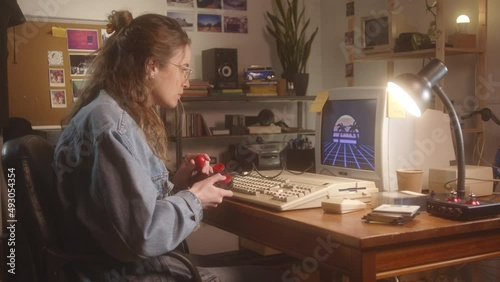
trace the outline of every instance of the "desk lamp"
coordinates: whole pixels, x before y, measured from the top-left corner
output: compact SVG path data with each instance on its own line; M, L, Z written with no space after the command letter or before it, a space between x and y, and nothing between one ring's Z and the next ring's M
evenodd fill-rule
M438 216L460 220L466 220L493 216L500 213L500 203L481 201L477 200L474 195L465 196L465 159L463 135L458 116L451 102L438 82L446 75L448 71L444 63L437 59L434 59L417 74L403 74L398 76L388 83L387 90L392 94L394 98L400 102L410 114L419 117L421 113L422 106L431 99L431 94L433 90L442 101L449 116L454 135L453 135L456 147L457 171L457 177L456 192L454 191L449 195L437 195L432 192L427 201L427 212Z

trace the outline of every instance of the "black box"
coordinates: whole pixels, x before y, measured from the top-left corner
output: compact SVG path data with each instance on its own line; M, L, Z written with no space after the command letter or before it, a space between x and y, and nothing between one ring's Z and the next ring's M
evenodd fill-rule
M246 134L245 116L243 115L225 115L225 128L229 129L231 135L242 135Z
M309 149L292 149L288 148L286 155L286 159L287 169L299 171L305 171L315 173L315 148Z

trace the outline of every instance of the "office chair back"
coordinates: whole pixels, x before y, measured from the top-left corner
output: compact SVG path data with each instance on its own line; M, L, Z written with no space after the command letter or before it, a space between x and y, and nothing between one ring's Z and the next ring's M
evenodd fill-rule
M15 224L16 240L18 237L21 242L16 242L16 253L18 258L17 267L20 271L24 268L31 271L33 281L46 281L47 273L45 261L46 249L56 240L55 225L51 220L56 207L54 191L54 172L52 168L52 164L54 149L46 140L39 136L27 135L6 142L2 149L2 161L5 177L7 181L7 189L11 189L7 195L8 200L15 197L15 209L9 210L4 216L4 228L13 223ZM8 222L14 218L17 222Z
M8 126L4 129L3 134L3 138L4 142L27 135L32 134L33 134L33 131L31 123L26 119L21 117L10 117L8 121Z
M6 228L10 220L15 219L16 254L16 267L19 271L14 275L6 273L6 281L26 281L41 282L66 281L72 277L78 276L80 281L86 281L84 272L76 274L74 269L64 267L72 263L93 263L107 262L104 258L92 256L66 253L60 249L58 244L61 240L55 220L60 212L60 208L55 189L55 173L52 166L53 161L54 149L43 137L35 135L27 135L6 142L2 149L2 165L7 183L13 183L8 179L16 179L13 185L15 189L14 194L8 194L9 184L2 192L2 200L6 197L15 196L15 214L3 213L4 235L9 232ZM182 251L175 250L165 255L176 258L188 268L193 277L193 281L201 281L200 275L196 267ZM6 240L4 240L4 249L8 250L5 246Z

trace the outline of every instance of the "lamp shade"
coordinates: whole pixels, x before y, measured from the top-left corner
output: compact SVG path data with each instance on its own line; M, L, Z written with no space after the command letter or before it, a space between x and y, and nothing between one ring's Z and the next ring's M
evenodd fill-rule
M430 63L425 66L418 74L406 73L398 76L388 83L388 92L411 114L418 117L420 116L422 111L429 103L432 97L432 89L446 74L448 70L444 64L439 59L433 59Z

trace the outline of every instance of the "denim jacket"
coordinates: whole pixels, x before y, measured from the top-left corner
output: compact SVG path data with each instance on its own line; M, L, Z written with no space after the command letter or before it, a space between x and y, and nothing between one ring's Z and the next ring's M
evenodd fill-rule
M143 133L131 116L121 108L113 98L102 90L98 97L82 109L71 121L61 135L55 150L54 168L56 172L57 190L61 204L63 221L64 245L66 249L82 253L101 253L121 262L132 262L161 255L172 250L197 228L202 217L202 205L194 194L186 189L170 196L173 185L168 179L169 173L163 162L155 156L147 143Z

